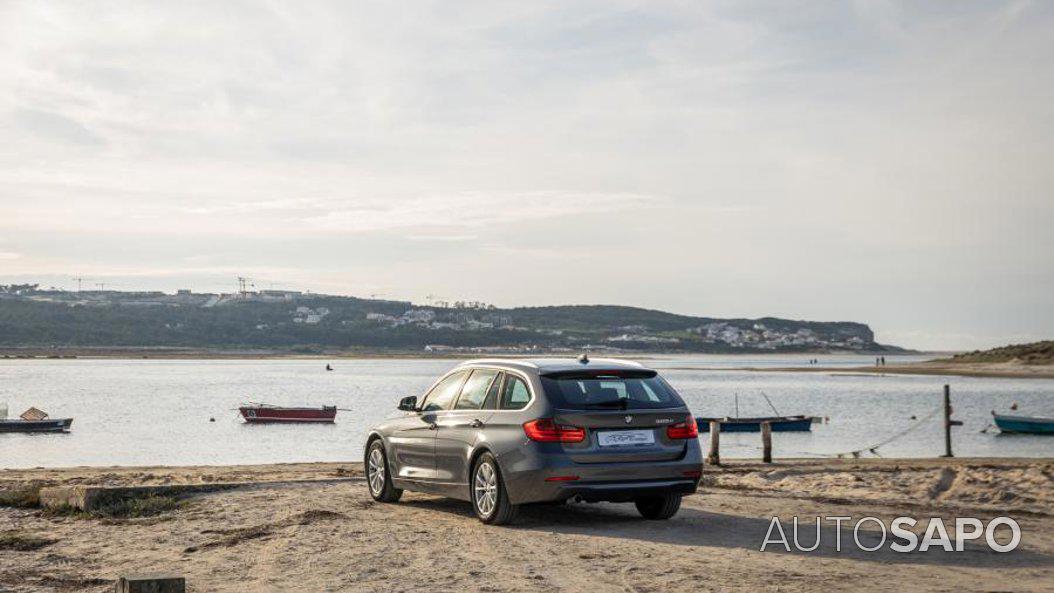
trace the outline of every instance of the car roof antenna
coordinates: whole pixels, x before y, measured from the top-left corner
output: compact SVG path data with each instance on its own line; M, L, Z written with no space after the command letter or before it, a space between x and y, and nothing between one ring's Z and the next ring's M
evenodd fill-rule
M588 354L587 353L583 353L578 357L578 361L582 364L588 364L589 362Z

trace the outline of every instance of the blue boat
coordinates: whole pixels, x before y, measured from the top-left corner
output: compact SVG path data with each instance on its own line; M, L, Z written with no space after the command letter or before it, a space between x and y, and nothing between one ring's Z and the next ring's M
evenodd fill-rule
M774 417L722 418L696 417L699 432L709 432L711 421L721 422L720 432L760 432L762 422L770 422L772 432L802 432L811 431L811 426L813 422L813 417L807 416L772 416Z
M810 432L812 423L821 419L803 415L787 416L778 415L780 414L765 392L761 391L762 396L776 415L768 417L740 417L738 392L734 394L735 402L735 417L716 418L702 417L696 417L699 432L710 432L710 422L714 421L721 422L720 432L760 432L762 422L768 422L773 432Z
M1008 415L998 414L993 411L994 422L1001 432L1012 434L1035 434L1054 435L1054 418Z

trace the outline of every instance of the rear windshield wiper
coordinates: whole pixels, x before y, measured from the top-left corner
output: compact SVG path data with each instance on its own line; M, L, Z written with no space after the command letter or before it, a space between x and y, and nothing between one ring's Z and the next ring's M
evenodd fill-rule
M626 410L628 399L626 398L620 398L613 400L608 400L593 402L584 402L584 405L588 407L620 407Z

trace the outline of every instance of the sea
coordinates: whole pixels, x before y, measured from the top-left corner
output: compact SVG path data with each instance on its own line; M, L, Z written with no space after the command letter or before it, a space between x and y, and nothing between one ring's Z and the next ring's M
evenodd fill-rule
M264 464L287 462L358 462L369 426L395 413L399 398L421 394L441 374L460 362L455 359L368 359L144 360L98 359L0 359L0 404L7 402L12 418L33 405L56 417L74 417L70 434L0 434L0 468L99 466ZM1016 402L1020 414L1054 417L1054 380L860 374L847 371L801 373L736 369L806 366L815 355L669 356L644 358L641 362L658 369L679 392L696 416L732 416L738 403L740 416L783 415L807 414L824 418L807 433L773 433L774 457L879 456L897 458L935 457L945 453L941 407L944 385L950 385L954 419L964 422L953 430L953 453L957 456L1010 457L1051 457L1054 453L1054 437L1000 434L991 425L991 410L1007 411ZM251 425L244 423L235 408L246 400L283 405L336 405L341 408L333 425ZM761 444L758 433L724 433L720 450L724 458L760 458ZM820 365L837 369L874 364L874 356L819 356ZM919 360L924 357L886 356L889 364ZM709 438L703 433L701 443L705 452Z

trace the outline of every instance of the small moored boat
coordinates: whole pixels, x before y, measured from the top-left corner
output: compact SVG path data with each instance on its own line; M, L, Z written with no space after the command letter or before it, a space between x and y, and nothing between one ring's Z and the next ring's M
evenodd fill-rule
M20 419L7 419L7 405L0 404L0 433L60 433L69 432L73 419L69 418L51 419L47 413L32 407L21 415Z
M1002 433L1017 434L1037 434L1054 435L1054 418L1048 417L1037 417L999 414L994 411L991 411L996 425Z
M720 422L720 432L760 432L762 423L768 422L773 432L806 432L811 431L811 425L821 419L810 416L800 415L785 416L781 415L767 395L762 390L761 395L776 415L763 417L739 417L739 400L738 393L735 394L735 416L722 418L704 417L696 417L699 432L710 432L710 422L715 421Z
M812 417L808 416L774 416L770 417L751 417L735 418L731 417L717 418L696 417L699 432L709 432L711 421L721 422L720 432L760 432L762 422L769 422L772 431L777 432L804 431L811 431Z
M337 411L336 406L307 407L286 407L260 403L247 403L239 407L239 411L247 423L334 423Z

